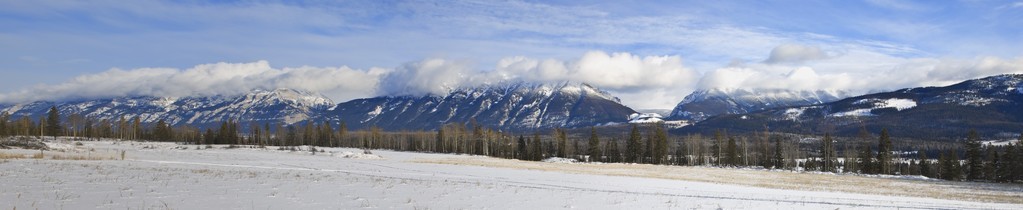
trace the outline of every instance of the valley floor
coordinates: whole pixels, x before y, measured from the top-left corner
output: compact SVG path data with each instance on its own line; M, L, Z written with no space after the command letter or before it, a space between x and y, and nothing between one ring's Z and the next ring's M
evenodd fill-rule
M84 141L78 146L72 140L47 143L56 151L44 151L40 160L38 150L0 149L0 209L349 209L372 208L405 209L803 209L1023 209L1023 185L952 182L891 177L876 177L753 170L618 164L585 164L532 162L461 155L374 151L368 156L355 148L320 148L323 152L279 150L275 147L226 149L226 145L205 146L123 141Z

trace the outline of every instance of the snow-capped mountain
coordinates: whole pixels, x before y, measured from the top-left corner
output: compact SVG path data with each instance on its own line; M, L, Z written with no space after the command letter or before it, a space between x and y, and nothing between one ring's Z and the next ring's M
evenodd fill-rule
M636 112L621 104L618 98L587 84L571 83L541 84L519 83L506 83L479 87L454 89L446 95L408 96L388 96L354 100L338 104L319 94L289 89L265 90L255 90L247 94L238 96L207 96L174 98L143 96L61 102L39 102L10 105L0 105L0 112L8 112L15 118L27 116L34 120L44 116L51 106L56 106L65 118L75 113L91 119L116 121L123 117L128 120L138 117L142 123L148 124L163 120L171 125L218 126L221 121L235 120L245 127L257 122L260 126L265 123L284 125L327 122L335 125L345 122L351 129L361 129L375 126L389 130L400 130L435 129L447 123L467 123L474 121L487 127L511 130L522 130L561 127L578 127L628 122L628 115Z
M629 114L636 112L621 104L618 98L587 84L573 83L543 84L521 83L505 83L472 88L461 88L450 91L447 95L403 96L389 96L354 100L339 104L328 116L334 120L343 121L351 127L357 129L374 125L388 130L411 129L434 129L448 123L467 123L472 121L488 127L512 130L523 130L543 128L592 126L614 122L627 122Z
M701 130L727 128L731 133L761 129L766 125L777 131L799 133L820 133L826 131L840 134L853 135L863 127L876 132L882 128L888 128L894 136L910 136L920 138L933 138L952 139L964 136L970 129L974 129L983 135L1015 135L1023 130L1023 74L1013 74L995 76L965 81L951 86L912 88L853 97L829 103L794 107L775 108L757 112L716 117L699 123L691 129Z
M247 94L238 96L222 96L172 97L159 97L143 96L61 102L38 102L10 105L0 105L0 112L7 112L16 118L26 116L37 119L45 115L51 106L56 106L64 118L75 113L91 119L116 121L123 117L128 120L138 117L142 123L154 123L162 119L170 125L191 125L200 127L218 124L223 121L234 120L245 126L252 122L261 123L278 123L293 124L315 117L331 108L335 105L333 101L319 94L289 89L277 89L275 90L254 90Z
M733 89L715 88L697 90L684 98L672 111L668 118L675 119L682 119L696 121L702 121L712 116L724 114L739 114L779 107L785 107L818 104L839 100L847 96L848 92L833 90L796 90L774 89Z
M629 123L654 123L663 122L663 116L659 114L655 113L636 113L629 115Z

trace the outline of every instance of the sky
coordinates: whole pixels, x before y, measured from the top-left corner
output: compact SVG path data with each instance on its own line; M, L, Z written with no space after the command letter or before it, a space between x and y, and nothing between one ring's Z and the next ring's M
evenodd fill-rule
M826 89L861 93L910 87L948 85L963 80L1008 73L1023 73L1023 1L950 0L946 1L562 1L375 1L68 1L40 0L0 2L0 104L143 95L175 97L193 95L238 94L257 88L292 88L318 92L337 102L383 95L443 94L451 88L491 84L509 81L543 82L568 81L591 84L619 96L624 104L636 109L670 109L696 88L729 88Z

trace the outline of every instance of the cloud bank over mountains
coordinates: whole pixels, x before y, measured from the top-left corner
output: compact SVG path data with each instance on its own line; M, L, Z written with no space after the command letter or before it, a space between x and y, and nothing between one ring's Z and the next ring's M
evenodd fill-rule
M231 95L242 94L254 89L290 88L321 93L339 102L353 99L386 95L406 95L443 94L454 88L468 87L512 81L537 82L555 82L566 81L587 83L612 92L620 97L626 105L638 108L663 108L672 106L695 88L766 88L812 90L820 89L847 90L855 93L921 86L947 85L967 79L1006 73L1023 73L1023 58L1007 59L996 57L980 57L968 59L901 58L856 51L828 52L818 47L786 44L776 47L764 62L748 63L737 62L724 67L702 72L686 67L681 56L643 56L625 53L588 52L575 59L565 60L522 57L506 57L490 68L475 66L473 61L437 58L409 62L393 68L354 69L347 67L274 67L268 62L202 64L186 69L162 68L114 69L94 74L82 75L58 84L39 85L9 93L0 93L0 103L71 100L127 96L147 96L176 97L202 95Z
M144 68L127 70L113 69L95 74L82 75L59 84L40 85L14 92L0 94L0 103L15 103L37 101L53 101L128 96L148 96L171 97L220 95L234 95L246 93L254 89L293 88L330 94L337 98L363 97L373 93L378 83L379 77L387 71L383 69L358 70L345 67L335 67L323 68L315 67L273 68L266 60L248 63L225 63L203 64L187 69L159 68Z

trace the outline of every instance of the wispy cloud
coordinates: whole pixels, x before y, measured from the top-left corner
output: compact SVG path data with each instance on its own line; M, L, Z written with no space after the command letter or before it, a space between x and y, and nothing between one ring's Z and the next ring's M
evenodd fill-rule
M923 10L927 8L926 5L916 4L915 2L899 0L866 0L866 2L872 5L884 8L898 10Z

